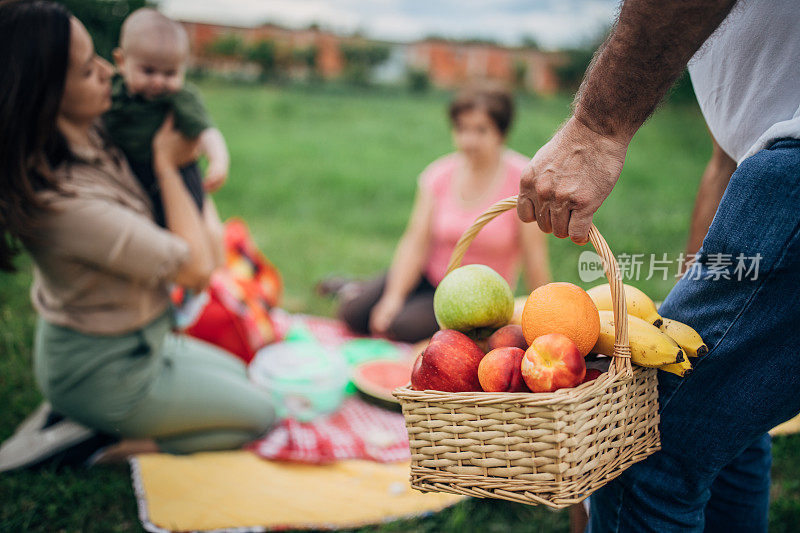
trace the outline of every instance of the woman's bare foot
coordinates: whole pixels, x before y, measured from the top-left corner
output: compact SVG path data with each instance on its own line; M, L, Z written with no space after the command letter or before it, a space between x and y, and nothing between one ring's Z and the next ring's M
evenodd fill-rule
M148 453L155 453L159 452L158 446L154 440L150 439L126 439L108 447L102 451L95 457L90 460L90 464L103 464L120 463L124 462L130 457L134 455Z

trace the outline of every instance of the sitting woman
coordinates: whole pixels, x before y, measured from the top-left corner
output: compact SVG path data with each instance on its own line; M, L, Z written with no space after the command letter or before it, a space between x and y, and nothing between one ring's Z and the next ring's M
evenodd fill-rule
M235 448L265 433L275 422L274 408L267 395L249 383L242 361L209 345L173 334L168 289L172 282L200 291L207 283L215 262L213 232L193 203L177 169L195 156L197 147L174 130L169 117L153 140L154 164L166 212L167 230L154 223L151 203L120 151L109 143L97 125L101 115L109 109L112 67L95 53L89 32L59 4L44 2L0 1L0 96L0 166L0 269L13 270L14 238L24 245L34 262L33 304L39 316L33 351L35 379L57 418L42 409L0 449L0 470L30 465L96 432L123 440L107 448L104 459L117 459L134 452L163 450L178 453Z
M367 282L351 281L332 278L321 283L318 290L323 293L335 293L340 300L339 316L356 333L381 335L404 342L416 342L431 336L438 328L433 309L433 296L436 287L445 275L448 261L458 239L480 214L497 201L518 193L520 176L529 159L506 147L505 143L513 116L512 97L502 89L486 87L470 89L456 96L448 109L457 152L440 158L428 166L419 178L417 195L408 226L397 248L388 273ZM530 290L550 281L545 237L535 224L522 224L514 212L506 212L488 224L469 247L462 264L480 263L490 266L506 279L513 288L516 284L520 263L524 266L525 282Z

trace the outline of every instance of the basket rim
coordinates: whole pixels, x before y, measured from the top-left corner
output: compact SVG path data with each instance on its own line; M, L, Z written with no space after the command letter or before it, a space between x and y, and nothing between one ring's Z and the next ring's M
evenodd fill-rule
M629 340L629 333L628 314L624 287L618 263L607 242L593 223L589 227L588 238L600 260L610 288L613 308L615 339L611 365L631 376L632 371L631 352ZM447 275L460 266L467 250L482 228L491 221L503 213L517 207L518 196L514 195L497 202L484 211L461 236L455 246L451 255L446 272Z
M569 403L576 403L592 397L598 393L615 386L630 386L638 375L650 371L655 371L655 368L635 366L630 375L623 371L613 371L613 364L609 370L594 380L575 387L559 389L553 392L493 392L477 391L451 392L432 390L420 390L412 389L409 383L392 391L392 395L401 402L425 402L452 403L468 405L491 405L507 403L530 406L542 406ZM656 373L652 372L652 379L656 379Z

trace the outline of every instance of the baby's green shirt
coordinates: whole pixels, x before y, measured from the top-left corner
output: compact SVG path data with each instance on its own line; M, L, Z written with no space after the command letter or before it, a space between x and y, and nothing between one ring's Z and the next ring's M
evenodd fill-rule
M175 128L188 138L197 138L204 130L214 126L203 104L198 90L190 84L185 83L182 89L175 93L148 100L139 95L132 95L128 93L121 75L117 74L112 80L112 107L103 116L104 125L114 143L124 152L129 159L138 162L146 162L152 160L152 139L170 111L174 113Z

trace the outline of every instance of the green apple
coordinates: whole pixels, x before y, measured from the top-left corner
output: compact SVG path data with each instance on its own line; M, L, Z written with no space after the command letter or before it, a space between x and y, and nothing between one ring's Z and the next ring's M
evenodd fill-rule
M455 269L442 280L435 291L434 300L434 310L437 321L442 329L453 329L480 338L488 335L494 330L507 324L513 315L514 307L513 293L506 280L495 271L486 265L472 264Z

